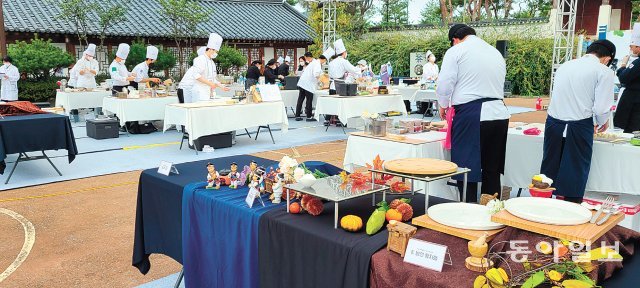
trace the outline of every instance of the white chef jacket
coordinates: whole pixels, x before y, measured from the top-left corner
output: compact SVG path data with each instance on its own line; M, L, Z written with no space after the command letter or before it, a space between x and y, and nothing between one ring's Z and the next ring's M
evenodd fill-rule
M124 63L125 61L120 62L120 63L114 60L109 67L109 71L111 79L113 79L113 86L127 86L131 83L125 78L129 78L130 74L126 67Z
M360 74L361 70L352 65L349 61L344 59L341 55L330 62L328 66L328 72L331 79L340 79L344 78L347 73Z
M148 73L149 71L149 67L145 60L144 62L141 63L135 66L132 72L135 72L136 74L134 81L139 83L144 79L150 78L149 77Z
M77 66L74 65L74 67L70 69L69 70L69 80L67 85L75 88L77 84L78 73L77 72Z
M321 61L315 58L311 63L310 62L303 71L302 75L301 75L297 86L311 93L315 93L318 85L318 77L323 73Z
M478 37L470 34L463 42L448 49L443 58L442 67L437 82L436 94L439 98L439 105L445 108L455 105L464 104L476 100L485 98L504 99L504 85L506 73L506 65L503 57L498 50ZM481 121L486 121L507 119L511 116L501 99L496 101L489 101L482 104Z
M0 73L4 73L0 76L1 80L0 83L1 83L0 92L0 100L14 101L18 100L18 91L17 82L20 78L19 70L12 63L8 66L4 65L0 66ZM5 79L5 76L8 76L8 79Z
M74 67L76 69L76 73L77 81L74 87L83 88L96 88L97 86L94 73L87 72L83 75L80 75L80 71L84 69L92 70L96 71L96 75L99 70L99 66L98 62L94 59L88 60L83 57L78 60Z
M193 84L191 88L191 97L193 101L209 101L212 94L212 90L210 86L201 82L196 79L203 77L208 80L217 84L221 83L217 79L217 69L215 63L210 58L205 55L202 55L195 58L193 62L194 73L192 74Z
M196 72L196 68L192 66L188 69L179 83L178 88L183 90L183 94L184 100L185 103L189 103L194 102L191 95L191 89L193 85L196 80L195 80L194 76Z
M595 116L597 125L604 125L608 120L611 108L614 102L614 82L615 76L613 71L606 66L600 63L598 58L590 53L580 58L569 61L561 65L557 70L554 79L554 83L548 113L551 117L564 121L574 121L581 120Z
M428 62L428 63L423 66L423 74L420 80L424 83L431 80L436 80L438 77L439 73L439 69L437 65L438 64Z

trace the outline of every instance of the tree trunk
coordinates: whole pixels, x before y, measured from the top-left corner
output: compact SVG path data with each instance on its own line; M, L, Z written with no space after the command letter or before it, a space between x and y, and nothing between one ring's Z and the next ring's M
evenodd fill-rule
M507 19L509 17L512 4L512 0L505 0L504 11L504 18Z
M441 16L443 25L449 24L448 17L449 19L447 7L445 0L439 0L440 4Z
M487 13L487 17L490 21L492 17L490 6L490 2L492 2L492 0L484 0L484 6L486 15Z

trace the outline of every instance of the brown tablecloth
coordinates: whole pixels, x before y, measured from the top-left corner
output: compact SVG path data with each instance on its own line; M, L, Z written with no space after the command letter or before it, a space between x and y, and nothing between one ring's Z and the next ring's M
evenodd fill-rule
M475 279L480 273L467 270L464 263L466 257L470 256L467 249L467 240L424 228L420 228L414 238L448 246L453 265L444 265L442 272L437 272L403 262L399 254L383 249L372 255L370 279L370 286L375 288L384 287L396 288L401 287L472 287ZM622 227L616 226L592 245L592 249L601 246L601 241L605 241L609 247L618 240L620 244L619 253L626 258L634 254L634 245L640 241L640 233ZM535 244L541 241L548 241L553 240L546 236L510 227L507 227L490 242L489 246L502 241L517 240L528 240L530 251L535 251ZM590 273L591 278L599 282L610 277L614 271L622 268L622 262L608 262L599 266ZM506 251L511 250L509 244L497 244L492 251Z
M47 113L35 105L28 101L14 101L12 102L8 102L0 104L0 115L5 116L30 115L33 114L43 114Z

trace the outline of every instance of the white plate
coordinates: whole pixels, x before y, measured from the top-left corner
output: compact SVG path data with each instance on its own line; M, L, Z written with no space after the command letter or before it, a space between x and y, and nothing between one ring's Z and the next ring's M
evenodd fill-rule
M586 208L578 204L551 198L523 197L510 199L505 202L505 209L513 215L530 221L547 224L556 225L579 225L588 222L593 214Z
M445 203L432 206L428 210L428 216L435 221L444 225L456 228L472 230L492 230L501 228L505 226L491 221L491 215L488 208L479 204L463 203Z

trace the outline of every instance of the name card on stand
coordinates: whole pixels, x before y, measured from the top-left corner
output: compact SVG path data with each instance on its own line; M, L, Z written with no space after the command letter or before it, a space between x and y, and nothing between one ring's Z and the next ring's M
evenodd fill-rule
M273 102L282 101L282 97L278 85L257 85L257 89L258 87L263 102Z
M251 187L253 188L250 188L247 196L245 200L245 201L249 207L250 208L252 208L256 198L261 202L262 206L266 206L265 205L260 196L260 192L255 187Z
M445 260L445 256L447 253L447 246L442 245L429 242L413 238L409 240L403 261L409 263L436 271L441 272Z
M177 169L173 164L173 163L165 161L161 161L157 172L160 174L167 176L169 176L172 172L176 174L180 174L179 173Z

